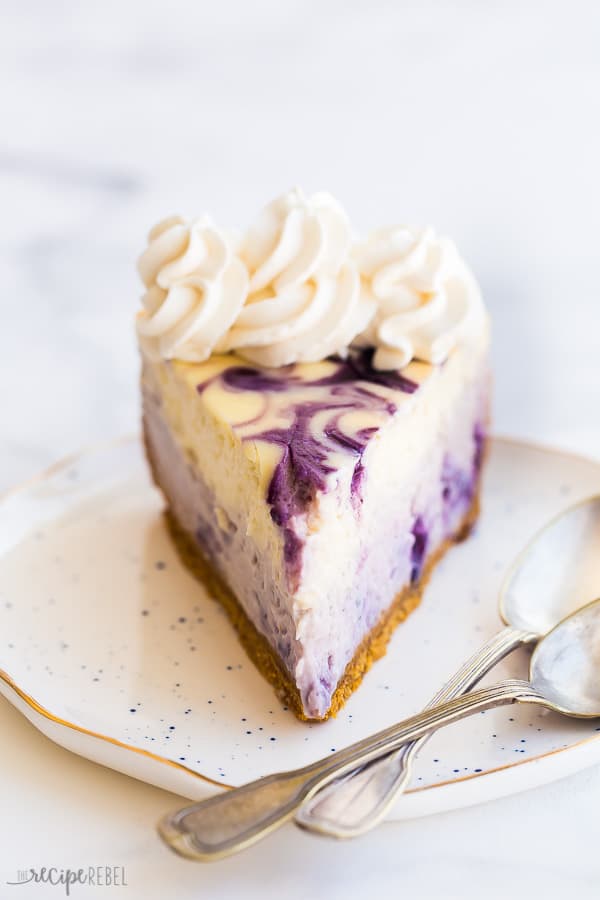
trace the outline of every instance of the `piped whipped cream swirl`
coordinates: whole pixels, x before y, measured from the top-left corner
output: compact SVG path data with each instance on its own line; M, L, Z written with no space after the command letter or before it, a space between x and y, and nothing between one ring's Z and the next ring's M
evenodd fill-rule
M431 227L393 226L375 231L353 249L353 256L361 275L363 291L376 302L377 310L374 317L356 341L357 345L375 347L373 366L381 370L401 369L414 358L438 365L447 358L459 340L467 334L469 327L482 312L481 300L477 283L450 240L437 236Z
M234 252L231 239L205 216L191 221L178 217L166 218L149 232L147 247L138 261L138 271L146 288L142 301L143 309L137 317L137 332L142 349L152 358L177 359L199 362L209 357L240 313L248 293L248 274L245 266Z
M335 354L344 356L350 346L374 347L372 365L379 370L400 370L414 358L440 365L458 344L479 331L484 312L477 283L450 240L437 236L432 228L401 225L376 230L363 241L354 244L348 216L330 194L318 193L308 197L296 188L271 202L237 243L207 217L189 220L174 216L161 222L149 233L148 245L137 264L146 289L136 324L142 350L152 358L202 362L213 353L234 352L259 365L278 367L299 362L316 362Z
M241 244L240 254L250 273L248 299L224 342L225 349L232 350L254 363L275 367L297 362L315 362L335 353L344 354L352 341L367 325L375 310L374 300L360 290L360 278L350 255L352 237L349 221L344 211L330 195L321 192L306 198L298 188L278 198L265 208L254 225L248 230Z

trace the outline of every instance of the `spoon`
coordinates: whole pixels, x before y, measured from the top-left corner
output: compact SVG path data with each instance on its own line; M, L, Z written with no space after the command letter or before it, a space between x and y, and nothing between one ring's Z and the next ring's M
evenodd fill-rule
M293 817L302 804L332 780L380 756L443 726L483 710L515 702L538 704L550 710L571 716L587 718L600 716L600 600L596 600L565 619L541 640L531 658L530 681L510 680L452 699L441 705L423 712L301 769L267 776L226 793L222 793L169 815L159 823L159 832L164 841L177 852L190 858L206 861L227 856L256 842Z
M504 657L520 645L537 641L561 620L600 592L600 554L596 551L600 543L600 495L586 500L565 510L537 533L509 570L500 593L500 614L506 626L467 661L427 705L431 707L468 691ZM296 817L297 824L314 831L341 838L355 837L369 830L382 820L409 782L412 762L428 737L424 737L378 759L358 772L350 772L341 780L332 782L303 805Z

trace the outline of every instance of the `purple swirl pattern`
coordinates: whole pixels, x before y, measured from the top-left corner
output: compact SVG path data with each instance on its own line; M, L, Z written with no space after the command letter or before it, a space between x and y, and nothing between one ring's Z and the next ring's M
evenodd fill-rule
M360 411L380 413L382 422L397 411L394 393L413 394L418 388L418 384L398 372L379 372L372 367L373 351L369 349L351 354L347 359L335 359L335 367L331 374L316 380L308 380L298 365L271 371L246 365L229 367L209 381L218 379L223 390L238 392L260 392L266 395L276 395L277 409L286 413L286 426L261 429L261 416L253 424L257 429L244 434L244 440L264 441L278 446L282 452L269 484L266 497L273 521L283 530L285 562L292 582L296 582L300 573L303 541L294 527L294 521L311 507L318 492L327 491L327 479L339 466L339 454L350 457L354 463L351 485L351 503L358 514L362 502L361 489L364 476L363 453L379 426L362 427L350 433L341 424L343 413ZM325 425L315 426L315 416L326 412ZM208 385L208 381L197 386L201 393ZM305 399L308 388L311 399Z

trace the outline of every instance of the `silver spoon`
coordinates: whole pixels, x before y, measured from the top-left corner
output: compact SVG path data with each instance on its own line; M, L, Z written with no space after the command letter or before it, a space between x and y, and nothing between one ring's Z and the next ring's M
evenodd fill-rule
M600 497L593 497L567 509L537 533L509 570L500 593L500 615L507 626L492 638L458 670L430 702L428 709L468 691L504 657L520 645L537 641L567 615L600 593ZM302 806L296 817L297 825L338 838L350 838L366 832L380 822L409 783L413 759L428 738L425 736L378 760L358 772L351 772L342 779L329 784Z
M159 823L159 834L171 848L189 858L206 861L226 856L253 844L293 817L299 807L321 788L334 779L380 756L443 726L480 711L515 702L532 703L566 715L585 718L600 717L600 599L566 618L540 642L531 659L529 681L511 680L461 696L390 727L339 752L298 770L271 775L183 809L168 816Z

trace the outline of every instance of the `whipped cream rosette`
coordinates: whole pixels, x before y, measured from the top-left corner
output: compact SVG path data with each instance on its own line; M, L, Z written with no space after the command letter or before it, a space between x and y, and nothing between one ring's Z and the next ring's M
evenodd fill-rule
M367 327L356 341L357 345L375 347L373 366L381 370L401 369L414 358L438 365L446 359L458 341L467 334L470 324L482 311L480 293L476 282L451 241L437 236L432 228L401 225L376 230L363 242L354 247L353 256L361 276L363 293L376 303L377 311Z
M306 198L298 188L278 198L267 207L246 234L239 251L250 272L249 297L223 344L225 349L232 350L254 363L270 366L281 366L296 362L315 362L335 353L344 353L356 335L364 329L375 310L375 302L360 290L360 278L350 255L352 235L347 215L330 195L322 193Z
M138 271L146 288L142 301L143 309L137 318L137 333L142 348L150 357L200 362L208 358L237 317L246 299L248 290L248 274L245 266L234 252L232 239L205 217L189 221L179 217L166 218L149 232L147 247L138 261Z

